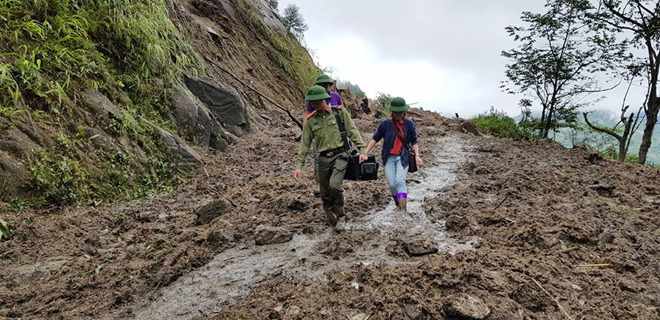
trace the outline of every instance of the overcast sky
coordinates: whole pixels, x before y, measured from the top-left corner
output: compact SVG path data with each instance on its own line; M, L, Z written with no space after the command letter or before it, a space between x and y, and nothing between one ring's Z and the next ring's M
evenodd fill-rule
M500 55L502 51L513 48L515 44L507 35L505 27L509 25L520 25L520 15L522 11L543 12L545 0L350 0L319 1L315 0L281 0L279 6L281 10L291 2L298 5L309 27L304 37L308 47L312 50L319 64L333 69L332 77L357 83L370 97L374 97L378 91L403 97L409 102L419 102L418 106L450 115L458 112L461 117L469 117L488 110L492 106L504 110L512 116L519 115L518 101L523 97L504 94L499 87L501 81L505 79L504 71L507 60ZM620 110L623 89L608 94L608 98L594 107L602 109ZM629 102L635 103L634 98L629 98Z

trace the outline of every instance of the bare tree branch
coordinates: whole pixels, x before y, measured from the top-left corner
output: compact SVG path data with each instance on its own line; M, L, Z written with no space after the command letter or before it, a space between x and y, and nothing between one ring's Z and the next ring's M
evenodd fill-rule
M613 131L612 130L600 127L593 124L588 120L588 114L584 111L583 116L586 124L593 129L599 132L605 133L610 135L617 139L619 141L623 140L622 136Z

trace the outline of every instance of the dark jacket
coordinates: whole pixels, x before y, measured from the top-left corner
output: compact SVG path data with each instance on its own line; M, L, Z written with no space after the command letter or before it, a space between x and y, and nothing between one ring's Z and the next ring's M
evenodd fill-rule
M383 166L387 161L388 157L390 156L390 150L393 148L395 139L397 139L397 131L391 118L382 121L372 139L378 142L384 138L384 143L382 152ZM408 167L409 157L410 159L408 148L417 144L417 135L415 122L404 117L403 121L404 125L404 148L402 148L401 159L403 167Z

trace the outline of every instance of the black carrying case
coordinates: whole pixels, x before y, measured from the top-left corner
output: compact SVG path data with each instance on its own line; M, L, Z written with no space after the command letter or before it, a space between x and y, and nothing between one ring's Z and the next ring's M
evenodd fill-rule
M378 164L374 156L369 154L367 160L361 164L359 162L359 152L355 151L350 153L346 172L344 178L346 180L377 180ZM342 120L337 108L332 107L332 109L337 121L339 130L342 138L345 150L350 150L350 145L348 141L347 134L344 123Z
M347 168L344 179L349 180L377 180L378 176L377 174L379 167L379 165L374 155L368 155L368 159L360 165L359 160L359 152L355 152L350 155Z

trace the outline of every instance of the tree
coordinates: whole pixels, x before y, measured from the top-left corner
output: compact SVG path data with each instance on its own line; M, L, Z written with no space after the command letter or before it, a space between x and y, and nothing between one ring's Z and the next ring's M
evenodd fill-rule
M587 125L595 131L607 134L611 136L617 140L619 144L618 153L618 160L623 163L626 159L631 141L634 134L639 127L639 118L643 107L638 110L637 115L633 112L628 115L626 115L630 106L625 104L625 102L631 86L634 80L633 76L629 82L628 88L624 97L621 109L620 121L611 129L606 128L592 124L588 119L588 113L583 113L584 120ZM618 128L620 124L623 124L623 132Z
M659 55L660 47L660 2L656 1L628 0L624 1L618 0L600 0L601 8L593 17L604 24L613 27L618 31L632 34L631 42L635 48L645 50L646 56L643 60L649 86L644 109L647 119L639 152L639 163L646 163L648 152L651 146L654 130L658 120L658 113L660 109L660 98L657 91L658 78L660 69L660 59Z
M501 86L507 92L513 94L525 94L533 96L540 102L542 109L540 121L528 120L538 123L539 136L546 138L551 130L556 130L563 126L572 126L577 120L577 109L594 102L584 100L590 95L612 89L608 88L604 89L593 74L615 70L624 56L627 42L618 42L608 28L602 25L592 23L587 13L594 8L588 0L548 0L546 4L547 12L542 14L523 12L521 18L528 27L510 26L505 29L513 39L521 44L516 48L502 52L502 56L511 59L511 63L506 65L506 79Z
M390 102L393 98L394 97L389 94L383 93L381 92L377 92L375 100L377 102L375 103L379 105L382 107L387 108Z
M299 10L298 6L294 4L289 4L284 10L282 18L282 21L286 29L293 34L299 39L302 39L304 36L304 32L308 30L308 26L305 22L303 17Z
M272 9L276 11L278 10L278 6L279 6L278 0L268 0L268 4Z

